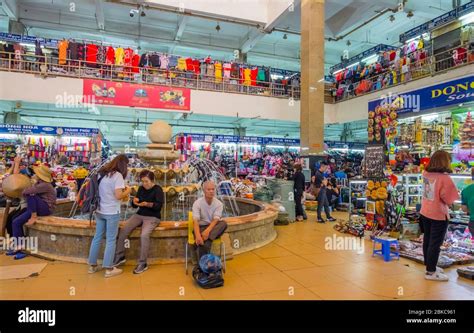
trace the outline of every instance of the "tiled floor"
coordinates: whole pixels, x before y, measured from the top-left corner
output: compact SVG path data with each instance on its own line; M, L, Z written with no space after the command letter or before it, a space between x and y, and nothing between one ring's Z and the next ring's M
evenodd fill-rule
M456 267L448 269L449 282L439 282L427 281L423 278L424 269L422 265L403 259L386 263L380 258L372 258L371 253L371 242L365 242L365 251L359 255L356 251L336 250L326 249L326 237L345 236L333 230L333 224L327 223L323 225L314 222L315 218L310 212L308 221L277 227L278 238L270 244L254 251L235 256L233 260L228 261L224 288L204 290L196 286L190 275L185 275L183 265L155 265L142 275L132 275L133 266L125 266L125 274L105 280L102 273L88 274L86 265L51 261L38 277L15 280L0 280L0 299L126 299L187 300L210 299L245 300L327 300L331 299L340 300L416 299L425 300L467 299L474 300L474 282L457 277ZM12 265L43 262L45 261L31 256L18 262L4 255L0 255L0 265ZM338 218L345 218L347 214L338 214Z

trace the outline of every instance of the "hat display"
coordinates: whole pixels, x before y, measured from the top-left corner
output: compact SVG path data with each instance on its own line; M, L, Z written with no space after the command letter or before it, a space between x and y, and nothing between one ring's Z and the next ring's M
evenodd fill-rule
M52 176L51 171L46 165L42 164L38 166L33 166L32 168L34 172L38 177L39 178L44 181L47 182L51 183L53 180Z

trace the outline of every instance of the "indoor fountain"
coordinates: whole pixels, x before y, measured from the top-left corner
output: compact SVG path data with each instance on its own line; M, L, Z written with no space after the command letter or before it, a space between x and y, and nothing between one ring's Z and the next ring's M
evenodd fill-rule
M211 179L216 182L218 190L217 197L224 203L225 211L223 215L228 227L223 239L226 243L226 251L229 255L241 253L266 245L276 238L274 223L278 214L277 208L269 204L232 196L228 191L220 191L221 183L225 182L225 178L211 161L203 159L191 159L187 162L178 166L179 155L170 142L172 135L172 129L166 122L158 121L148 127L148 136L151 142L139 155L140 160L155 173L157 183L163 187L166 202L162 211L162 222L151 234L149 262L154 263L184 262L188 230L187 226L188 214L194 201L200 194L200 188L203 181ZM28 236L38 237L38 255L49 259L85 263L87 259L91 241L95 232L95 222L79 214L70 215L65 209L58 209L53 216L39 218L34 225L27 227ZM130 236L130 246L126 255L132 264L138 255L141 229L137 228ZM125 202L121 224L135 211ZM130 167L130 185L137 181L137 175L142 169Z

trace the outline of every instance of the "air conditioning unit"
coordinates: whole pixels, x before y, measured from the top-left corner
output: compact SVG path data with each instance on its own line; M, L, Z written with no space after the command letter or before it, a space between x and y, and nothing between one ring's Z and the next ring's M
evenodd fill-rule
M20 114L15 112L6 112L4 115L4 123L7 124L19 124L20 122Z

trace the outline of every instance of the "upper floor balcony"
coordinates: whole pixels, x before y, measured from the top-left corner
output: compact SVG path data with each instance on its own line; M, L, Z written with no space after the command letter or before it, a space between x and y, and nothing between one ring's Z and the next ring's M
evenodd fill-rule
M430 46L426 48L414 51L410 56L399 57L385 64L376 63L369 69L347 68L334 74L337 83L327 83L325 87L325 103L336 103L345 101L365 95L402 85L417 80L429 77L433 77L474 63L474 47L472 43L468 43L440 52L434 52Z

